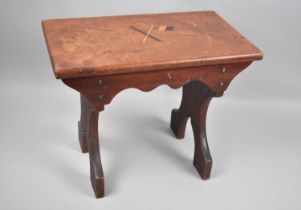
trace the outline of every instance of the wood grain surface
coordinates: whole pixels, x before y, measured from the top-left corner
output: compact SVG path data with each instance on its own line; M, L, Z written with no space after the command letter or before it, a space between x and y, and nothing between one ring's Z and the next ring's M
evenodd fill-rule
M80 77L133 73L158 70L166 70L187 67L191 67L252 61L262 59L262 52L258 49L213 11L207 11L205 12L189 12L137 15L117 16L65 19L46 20L42 21L43 30L47 44L54 72L56 77L62 79Z

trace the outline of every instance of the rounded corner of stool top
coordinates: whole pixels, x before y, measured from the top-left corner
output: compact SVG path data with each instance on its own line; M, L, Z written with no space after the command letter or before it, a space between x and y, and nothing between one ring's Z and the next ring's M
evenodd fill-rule
M263 60L264 56L265 57L264 53L260 50L258 48L259 51L258 56L258 60Z

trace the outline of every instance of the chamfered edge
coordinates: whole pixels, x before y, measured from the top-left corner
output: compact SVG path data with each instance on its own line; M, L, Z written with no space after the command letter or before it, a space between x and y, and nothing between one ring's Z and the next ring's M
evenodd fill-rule
M203 66L218 65L235 63L246 62L252 62L256 60L260 60L264 57L261 51L258 51L258 53L244 55L238 56L237 55L233 56L228 56L217 58L193 59L177 61L173 61L156 63L149 64L149 65L145 64L127 65L120 65L103 66L87 68L87 67L70 68L66 68L54 67L53 62L52 64L54 71L55 77L58 79L64 79L82 77L97 76L118 74L135 73L140 73L149 71L166 70L171 69L186 68L201 67Z

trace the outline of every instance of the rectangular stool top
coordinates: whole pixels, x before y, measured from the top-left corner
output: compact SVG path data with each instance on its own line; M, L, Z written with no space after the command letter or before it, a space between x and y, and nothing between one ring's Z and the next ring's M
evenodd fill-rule
M245 38L213 11L207 11L203 12L188 12L118 16L46 20L42 21L43 30L55 75L56 77L61 79L102 75L120 74L134 72L140 72L158 70L165 70L186 67L191 67L220 64L252 61L262 59L262 55L261 51Z

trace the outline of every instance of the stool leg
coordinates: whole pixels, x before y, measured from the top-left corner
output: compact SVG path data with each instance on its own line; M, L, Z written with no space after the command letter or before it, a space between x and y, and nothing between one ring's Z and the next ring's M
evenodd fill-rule
M191 124L193 129L195 145L193 164L200 175L204 180L209 178L212 166L212 160L209 149L207 141L206 132L206 119L207 111L211 98L212 100L213 93L207 86L202 83L197 81L194 81L187 84L183 87L183 92L181 105L179 110L173 110L171 117L171 127L177 137L184 137L185 128L188 117L191 117Z
M99 112L95 110L94 106L84 97L86 96L81 95L81 118L79 122L79 136L81 148L83 152L89 152L90 166L90 178L93 189L96 197L99 198L104 196L104 177L103 172L100 155L99 141L98 132L98 124Z
M98 120L99 114L97 111L93 110L90 113L89 119L88 136L88 147L90 162L90 177L92 186L96 197L99 198L104 196L104 178L102 166L100 156L100 152L98 134Z
M84 96L81 93L80 97L81 107L81 113L80 120L78 123L78 129L79 141L81 149L81 150L83 153L87 153L88 152L87 137L88 122L87 121L88 117L87 116L89 111L88 107L87 102Z
M194 155L193 164L200 175L203 179L208 179L210 176L212 165L212 160L209 148L207 141L206 132L206 116L209 103L210 103L211 97L202 96L201 98L200 96L200 101L196 102L195 106L196 106L191 116L191 123L194 135L195 144Z

